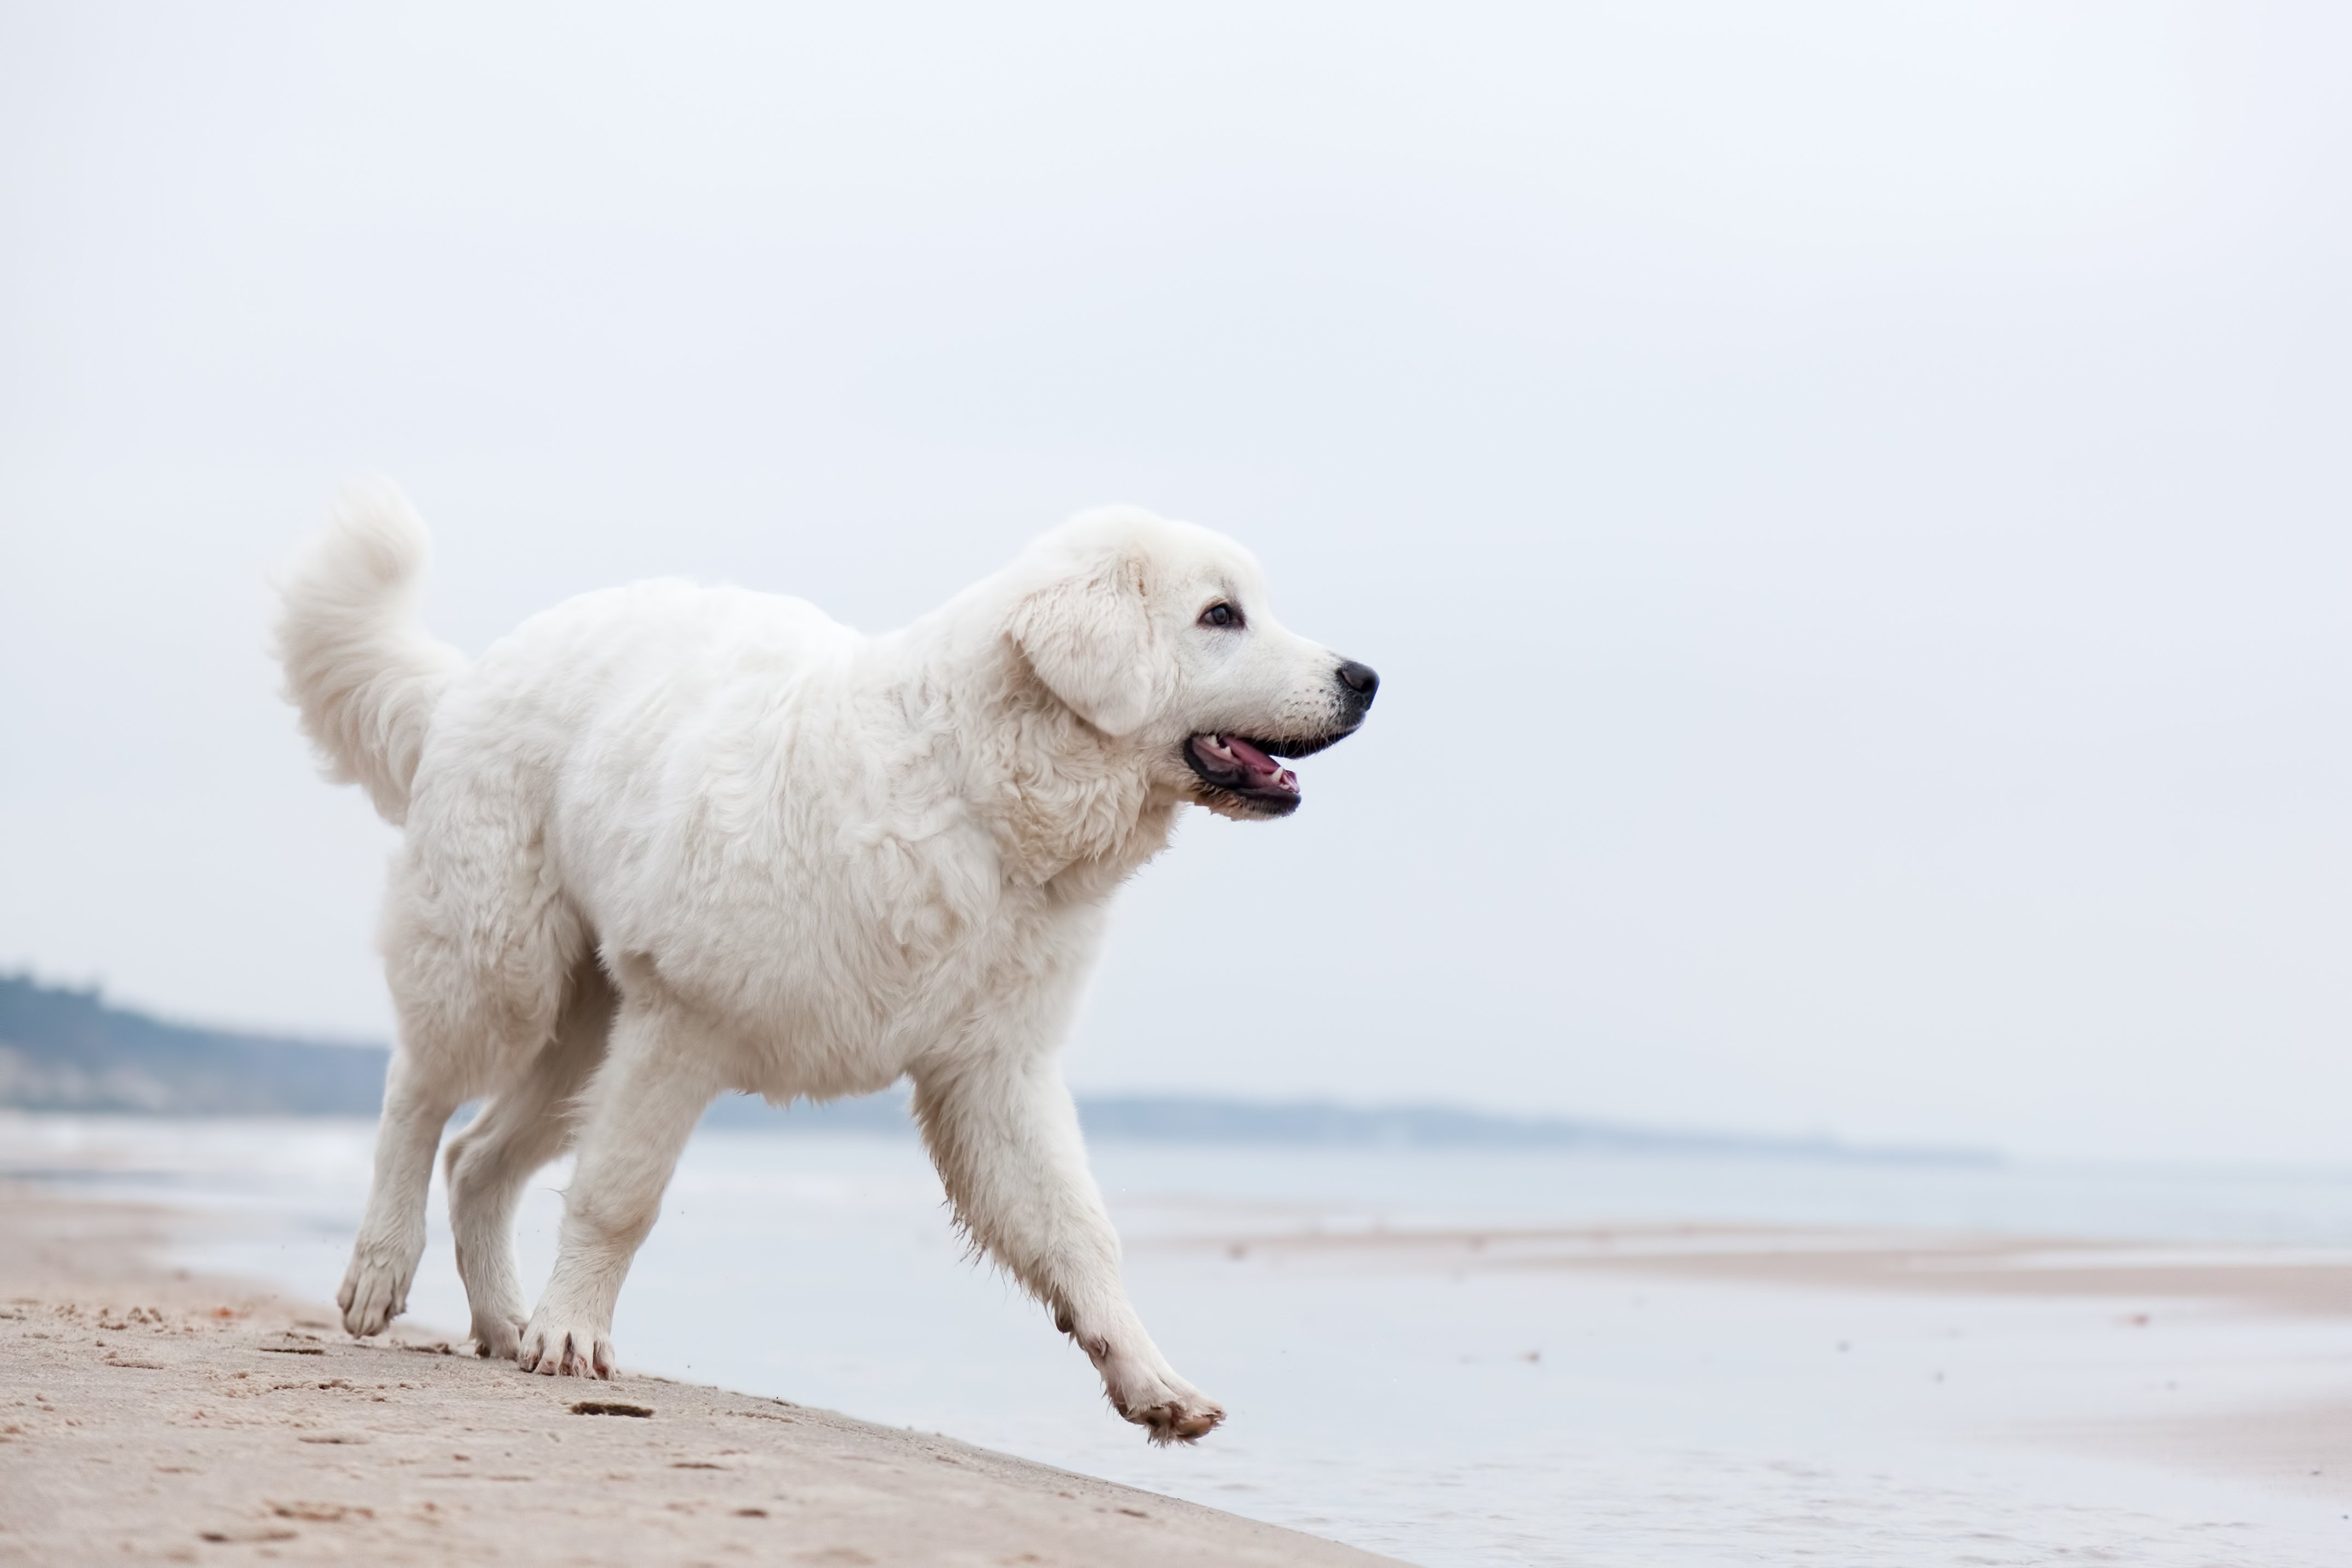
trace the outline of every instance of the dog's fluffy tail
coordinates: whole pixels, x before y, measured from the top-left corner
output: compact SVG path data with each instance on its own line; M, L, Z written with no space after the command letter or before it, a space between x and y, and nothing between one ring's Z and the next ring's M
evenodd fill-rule
M330 778L362 784L386 821L403 823L433 714L446 686L467 665L458 650L427 634L415 618L415 601L431 551L428 533L404 495L387 481L375 481L346 491L327 527L299 551L278 580L282 610L277 627L276 651L286 673L285 695L300 709L302 727L325 761Z

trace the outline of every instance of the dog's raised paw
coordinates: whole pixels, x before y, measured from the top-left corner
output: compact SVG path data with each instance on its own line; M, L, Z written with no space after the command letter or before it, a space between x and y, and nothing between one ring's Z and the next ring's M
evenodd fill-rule
M1226 1414L1216 1402L1171 1374L1164 1375L1145 1375L1108 1388L1113 1406L1126 1420L1145 1427L1147 1438L1155 1445L1194 1442L1222 1423Z
M1197 1404L1172 1402L1152 1406L1128 1415L1127 1419L1145 1427L1148 1440L1157 1446L1194 1442L1222 1423L1225 1414L1220 1406L1207 1401Z

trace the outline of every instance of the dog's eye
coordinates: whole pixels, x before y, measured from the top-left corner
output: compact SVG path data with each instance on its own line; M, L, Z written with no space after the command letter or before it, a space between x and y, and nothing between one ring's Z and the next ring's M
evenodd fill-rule
M1223 628L1241 625L1242 618L1238 611L1228 602L1219 601L1207 608L1199 618L1202 625Z

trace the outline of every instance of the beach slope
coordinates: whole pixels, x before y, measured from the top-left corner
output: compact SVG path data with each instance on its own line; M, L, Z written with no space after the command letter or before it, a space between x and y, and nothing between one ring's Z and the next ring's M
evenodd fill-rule
M0 1188L0 1563L222 1562L617 1564L764 1562L823 1564L1374 1564L1389 1561L1316 1538L931 1437L720 1389L635 1375L609 1385L525 1375L412 1332L362 1344L344 1337L327 1312L226 1281L174 1275L152 1260L164 1232L158 1215L126 1206L64 1201L18 1186Z

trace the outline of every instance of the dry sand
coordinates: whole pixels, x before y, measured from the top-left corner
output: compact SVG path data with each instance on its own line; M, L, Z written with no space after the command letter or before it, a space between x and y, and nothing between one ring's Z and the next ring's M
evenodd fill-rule
M1315 1538L928 1436L755 1396L637 1375L610 1385L528 1376L411 1332L362 1344L345 1337L326 1311L226 1281L172 1274L152 1261L165 1233L161 1215L128 1206L74 1202L0 1185L0 1564L170 1562L673 1563L942 1564L1373 1564L1390 1561Z

